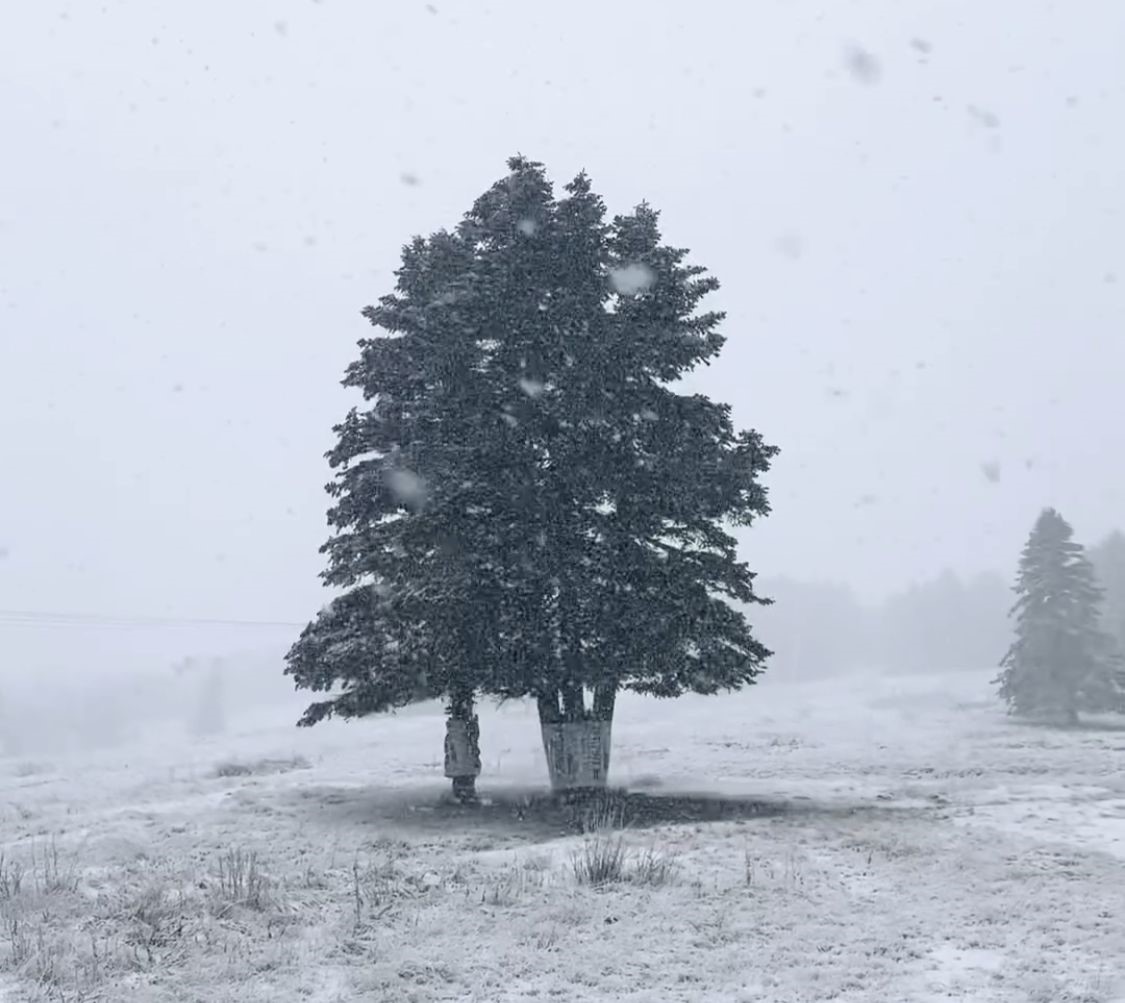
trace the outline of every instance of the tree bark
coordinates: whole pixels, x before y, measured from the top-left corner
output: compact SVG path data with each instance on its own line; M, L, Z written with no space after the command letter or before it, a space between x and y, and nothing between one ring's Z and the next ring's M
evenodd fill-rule
M444 765L445 776L451 779L453 797L462 803L474 803L477 798L475 782L481 771L481 761L479 743L479 721L474 712L474 700L471 692L459 691L450 696L447 712Z
M594 689L593 713L596 720L612 722L614 713L617 689L615 684L603 684Z
M604 790L607 784L611 747L612 722L616 691L615 687L608 685L595 688L592 710L586 711L583 688L570 686L538 698L541 732L552 790L557 794L573 796Z

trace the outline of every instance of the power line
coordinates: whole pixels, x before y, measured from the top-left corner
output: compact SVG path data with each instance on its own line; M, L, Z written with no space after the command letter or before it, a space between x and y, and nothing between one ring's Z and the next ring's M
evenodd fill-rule
M225 618L128 615L115 615L36 610L20 610L0 609L0 625L67 627L104 627L108 628L190 626L219 626L299 629L306 624L290 621Z

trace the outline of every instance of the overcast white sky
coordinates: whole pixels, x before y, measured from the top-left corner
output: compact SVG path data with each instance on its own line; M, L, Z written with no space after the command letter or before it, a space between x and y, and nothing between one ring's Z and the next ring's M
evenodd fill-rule
M558 183L585 167L614 212L647 198L663 211L665 233L721 278L727 352L698 382L784 450L770 479L775 514L746 536L745 556L765 574L846 581L870 598L940 571L1009 570L1040 506L1057 505L1087 542L1124 523L1125 227L1124 4L1019 0L695 2L398 2L283 0L256 3L38 0L4 5L0 46L0 609L305 621L318 607L330 428L352 402L337 383L367 327L358 310L388 290L401 245L412 235L452 224L517 151L546 162ZM201 638L166 632L131 648L121 635L0 625L0 662L49 665L162 657Z

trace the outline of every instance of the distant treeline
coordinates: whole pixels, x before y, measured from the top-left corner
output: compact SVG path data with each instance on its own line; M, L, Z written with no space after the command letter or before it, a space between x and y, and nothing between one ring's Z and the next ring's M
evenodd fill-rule
M997 573L984 573L966 580L949 571L895 593L879 605L863 604L847 585L802 582L783 577L759 579L757 590L775 600L775 605L749 613L760 628L761 638L775 653L768 663L770 675L809 678L865 669L918 672L997 667L1013 638L1008 613L1015 598L1007 580ZM1125 650L1125 535L1116 532L1088 551L1100 584L1105 589L1104 626Z

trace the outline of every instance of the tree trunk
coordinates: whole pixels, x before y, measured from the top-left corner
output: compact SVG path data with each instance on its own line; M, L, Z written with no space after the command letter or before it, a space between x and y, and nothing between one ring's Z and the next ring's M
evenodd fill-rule
M479 743L479 722L475 712L472 692L460 691L451 696L448 704L444 753L444 775L451 779L453 796L462 803L472 803L476 801L475 780L482 770Z
M567 687L538 699L542 738L552 790L556 793L571 796L602 790L606 787L610 760L612 720L616 690L611 685L595 689L592 712L586 712L583 690L579 687Z

